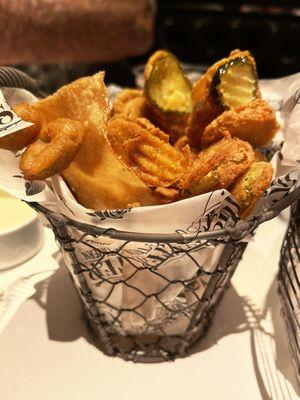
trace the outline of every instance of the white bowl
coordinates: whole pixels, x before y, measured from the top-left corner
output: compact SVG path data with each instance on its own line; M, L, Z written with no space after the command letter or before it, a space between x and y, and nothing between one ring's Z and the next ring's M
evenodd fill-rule
M43 229L37 215L33 215L29 220L22 224L12 228L0 231L0 270L1 270L13 267L25 262L34 256L42 248L44 240Z

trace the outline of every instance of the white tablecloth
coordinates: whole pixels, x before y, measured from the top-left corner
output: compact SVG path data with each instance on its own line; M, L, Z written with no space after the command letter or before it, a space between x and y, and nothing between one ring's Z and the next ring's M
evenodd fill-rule
M64 266L43 282L38 284L37 293L22 306L0 335L0 399L11 400L128 400L200 400L223 400L298 399L300 393L290 355L284 326L280 316L280 306L276 291L276 274L280 247L286 224L281 217L262 225L258 230L254 242L250 244L233 278L232 284L216 313L213 324L207 335L199 344L196 352L188 358L157 364L137 364L105 356L93 345L81 315L81 309L74 287Z

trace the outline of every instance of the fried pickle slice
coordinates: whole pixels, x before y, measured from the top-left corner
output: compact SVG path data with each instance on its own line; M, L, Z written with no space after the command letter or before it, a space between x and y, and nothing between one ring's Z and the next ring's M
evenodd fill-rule
M185 75L183 70L178 60L171 54L160 50L152 55L148 61L145 68L145 83L144 92L147 103L147 114L149 119L157 126L169 134L171 143L173 142L184 133L188 117L192 111L192 102L191 91L192 87L190 82Z
M189 114L192 110L191 85L190 81L186 77L177 59L173 55L169 54L158 60L153 66L152 71L149 77L145 82L145 87L144 91L146 97L149 102L157 107L161 112L168 113L168 112L182 114Z
M263 146L269 142L274 136L279 127L276 118L274 110L262 99L257 99L249 103L241 106L233 110L226 111L219 116L206 127L200 138L201 147L205 148L224 137L229 135L233 137L237 137L250 143L256 148Z
M42 121L41 117L34 107L26 103L22 103L13 107L13 109L19 117L25 121L33 123L33 125L7 135L0 138L0 148L12 151L17 151L22 149L32 143L36 138L41 129L42 125Z
M258 161L253 163L247 171L235 181L233 185L229 189L231 193L239 204L240 208L241 217L244 219L248 217L256 203L258 199L262 196L265 191L269 186L272 179L273 174L273 170L272 166L268 163L263 161Z
M226 109L236 105L245 103L261 97L257 84L257 79L256 64L254 59L248 51L235 50L230 53L229 57L221 59L210 67L200 78L195 84L192 91L193 108L193 112L188 121L187 132L190 142L193 146L200 147L200 142L202 133L208 124L212 121ZM249 70L252 71L252 79L250 76Z
M256 68L253 58L249 55L245 55L236 57L231 54L228 61L220 66L217 70L213 78L211 86L211 93L215 100L217 102L225 109L233 109L238 107L243 104L246 104L254 100L258 97L258 80Z
M192 195L197 195L223 188L227 188L233 183L236 178L246 171L254 160L254 152L250 144L236 138L226 138L214 144L208 148L200 152L189 171L182 176L178 183L179 188Z
M150 189L116 156L107 138L107 121L110 114L107 94L104 82L104 73L100 72L92 76L79 79L61 88L53 95L34 104L35 108L41 113L44 124L59 118L69 118L81 122L85 128L84 140L74 160L67 169L62 172L63 177L79 202L83 206L97 210L123 208L129 204L138 203L142 205L154 205L155 201Z
M24 178L28 180L44 180L66 169L74 159L82 143L84 134L84 127L80 122L64 118L59 118L45 125L34 142L29 145L21 157L20 164L20 168L24 174Z
M133 121L122 117L115 117L108 121L108 137L113 148L116 153L126 165L134 171L138 177L150 187L168 187L178 180L190 163L190 155L188 145L181 153L168 143L169 136L150 123L147 119L139 118Z
M160 49L160 50L155 51L149 58L145 66L144 71L144 79L145 83L149 79L151 75L155 64L162 59L169 56L171 53L168 52L164 50Z

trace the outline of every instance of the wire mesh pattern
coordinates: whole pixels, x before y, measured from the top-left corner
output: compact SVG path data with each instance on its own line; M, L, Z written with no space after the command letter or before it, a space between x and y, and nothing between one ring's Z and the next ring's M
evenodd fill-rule
M230 282L232 276L246 246L245 242L224 245L205 240L196 240L189 244L161 243L139 243L139 253L130 241L113 240L113 249L107 246L104 239L99 243L99 236L80 232L73 228L67 228L65 224L51 219L52 228L63 251L64 257L78 290L89 320L96 334L100 347L106 354L120 356L128 360L143 362L154 362L173 359L186 356L191 346L202 336L209 324L212 315ZM194 268L192 276L188 279L172 279L172 268L184 269L187 258L192 261ZM201 262L200 252L214 249L219 248L219 262L212 266ZM168 270L166 266L171 259L173 267Z
M157 362L186 356L195 342L205 333L215 309L229 285L232 276L247 245L241 239L254 231L259 224L275 217L278 213L298 199L300 194L300 186L289 192L284 190L285 195L274 203L272 208L250 221L237 221L234 225L217 229L201 231L192 234L180 233L165 234L153 233L130 232L88 224L71 219L62 214L55 213L38 203L28 203L37 211L46 217L62 249L64 258L78 291L89 321L98 339L99 347L107 354L138 362ZM117 217L117 211L106 213L106 217ZM119 210L123 216L126 210Z
M300 203L299 201L292 209L291 220L287 234L281 250L280 270L278 275L279 289L278 288L282 306L282 314L285 321L290 342L290 346L293 360L296 369L299 382L300 382Z

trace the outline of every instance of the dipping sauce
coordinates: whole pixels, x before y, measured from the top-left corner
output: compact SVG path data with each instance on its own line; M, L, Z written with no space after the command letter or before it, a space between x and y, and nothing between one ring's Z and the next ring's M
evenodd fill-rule
M20 226L21 225L32 219L35 213L27 204L13 197L7 193L0 189L0 235L2 231L3 231Z

